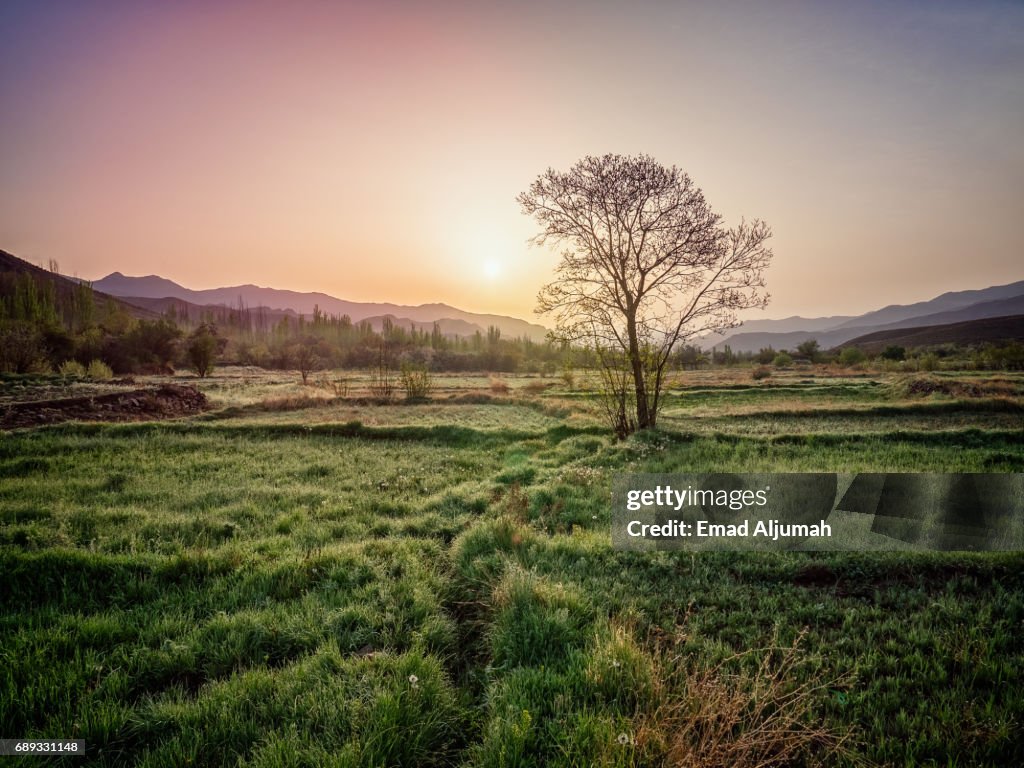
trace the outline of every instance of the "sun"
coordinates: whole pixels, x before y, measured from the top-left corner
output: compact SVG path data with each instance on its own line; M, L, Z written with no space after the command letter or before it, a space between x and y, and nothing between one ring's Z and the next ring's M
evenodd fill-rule
M482 267L484 276L489 280L493 281L500 277L502 271L500 262L495 259L488 259L483 262Z

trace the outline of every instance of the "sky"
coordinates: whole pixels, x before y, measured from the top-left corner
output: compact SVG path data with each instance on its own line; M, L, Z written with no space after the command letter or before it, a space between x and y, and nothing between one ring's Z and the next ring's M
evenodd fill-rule
M356 301L445 302L464 309L531 317L538 289L552 278L558 254L527 244L536 227L514 200L547 167L565 170L587 154L646 154L687 171L728 226L743 217L767 220L774 232L767 317L849 314L1024 278L1024 4L1016 2L514 2L194 2L6 1L0 5L0 248L39 264L55 259L63 273L94 280L116 270L129 275L158 274L195 289L244 283L326 293Z

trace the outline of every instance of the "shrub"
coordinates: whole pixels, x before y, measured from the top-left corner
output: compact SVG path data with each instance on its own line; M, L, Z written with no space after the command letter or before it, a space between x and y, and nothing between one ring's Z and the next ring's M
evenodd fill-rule
M345 377L341 377L333 379L325 376L317 379L316 386L331 392L337 397L348 398L350 387L349 379Z
M771 371L769 367L763 366L759 366L753 370L752 375L753 380L762 380L771 377Z
M20 373L40 372L46 365L46 357L40 333L34 328L22 323L0 330L0 371Z
M881 352L880 356L884 359L894 361L901 361L905 359L906 355L906 351L903 346L895 345L889 345Z
M522 389L529 394L539 394L545 392L549 386L549 384L541 380L534 380L527 383Z
M61 364L59 368L59 374L67 378L85 378L87 375L87 371L84 365L74 360L68 360Z
M929 353L922 356L919 360L919 369L922 371L931 372L937 370L939 366L939 358L933 353Z
M847 347L842 349L839 358L839 362L845 366L850 366L862 363L866 358L865 353L856 347Z
M113 372L110 366L98 359L94 359L90 363L87 370L87 376L91 379L98 381L105 381L112 378Z
M495 377L490 377L490 388L493 393L498 394L506 394L509 392L510 388L507 382Z
M773 360L773 364L776 368L791 365L793 362L793 357L784 351L778 353Z
M403 363L401 367L400 380L400 385L404 392L407 400L419 400L426 399L432 388L432 381L430 373L426 366L407 363Z
M831 764L830 758L850 758L850 731L837 731L814 721L811 716L816 698L824 692L847 687L849 679L829 679L820 671L813 670L798 651L802 633L791 646L775 649L760 649L749 652L761 658L754 672L741 675L729 674L723 663L715 667L687 666L675 670L677 690L686 692L681 696L670 690L661 690L661 702L651 718L643 724L638 741L656 744L666 752L667 764L685 766L731 766L736 767ZM659 665L654 677L668 677L671 673L663 659L658 659Z

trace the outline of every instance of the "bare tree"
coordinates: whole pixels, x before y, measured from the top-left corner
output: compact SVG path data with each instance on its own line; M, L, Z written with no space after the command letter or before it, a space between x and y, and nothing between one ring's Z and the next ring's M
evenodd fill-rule
M316 339L309 337L293 345L289 350L289 356L293 361L301 376L303 385L308 385L308 377L311 372L318 370L323 366L323 361L318 352Z
M674 346L707 331L736 327L738 311L767 305L763 272L773 256L765 244L772 234L768 226L757 219L726 230L690 177L675 167L664 167L648 156L609 155L583 158L566 173L549 169L517 198L524 212L538 221L541 230L532 242L564 247L556 280L541 289L536 312L552 314L558 339L595 346L606 370L605 382L627 382L629 391L613 391L616 416L612 423L619 434L655 427L666 366Z

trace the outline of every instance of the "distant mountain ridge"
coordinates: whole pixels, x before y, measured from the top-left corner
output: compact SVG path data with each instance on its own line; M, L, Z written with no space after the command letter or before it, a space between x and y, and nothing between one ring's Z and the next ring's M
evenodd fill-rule
M238 307L240 302L251 307L265 307L271 311L285 312L289 310L302 315L311 315L317 306L321 312L337 315L348 315L354 322L386 316L390 316L431 328L434 322L442 322L442 332L457 335L471 335L479 330L484 334L489 326L496 326L506 338L524 337L541 342L548 332L544 326L508 316L468 312L442 303L435 303L412 306L389 303L357 302L345 300L320 292L301 292L263 287L250 284L202 290L188 289L168 279L155 275L133 277L115 272L93 283L94 288L130 301L175 298L197 305L214 305Z
M800 316L793 316L788 318L778 319L760 319L745 321L742 326L743 333L792 333L805 331L810 332L823 330L837 327L847 321L855 318L851 316L838 316L811 318L807 318ZM730 329L722 333L710 333L698 339L703 346L708 347L720 344L731 336L735 334L736 329Z
M870 354L878 353L890 345L895 345L910 348L955 343L1001 342L1024 340L1024 315L1013 315L987 318L947 324L900 328L880 331L851 339L845 343L849 346L854 346Z
M730 334L706 337L700 341L705 348L728 345L735 352L755 352L763 348L790 349L805 341L815 338L824 349L839 347L855 338L882 331L904 328L960 323L976 320L1024 314L1024 280L1004 285L945 293L931 300L907 305L892 305L854 317L840 319L839 323L828 325L821 322L830 318L790 318L781 321L759 320L744 324ZM803 327L791 327L802 323ZM783 331L786 323L790 327Z

